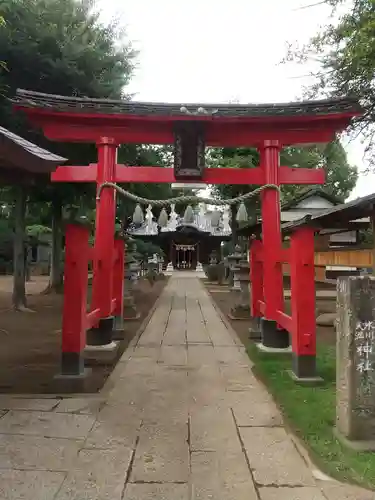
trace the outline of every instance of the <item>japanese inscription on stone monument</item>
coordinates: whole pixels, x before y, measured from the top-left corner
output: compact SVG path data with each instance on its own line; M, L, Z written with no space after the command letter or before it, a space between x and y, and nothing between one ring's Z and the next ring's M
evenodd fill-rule
M337 392L336 421L338 432L350 441L367 442L375 440L375 296L375 278L367 276L343 278L338 279L337 294Z

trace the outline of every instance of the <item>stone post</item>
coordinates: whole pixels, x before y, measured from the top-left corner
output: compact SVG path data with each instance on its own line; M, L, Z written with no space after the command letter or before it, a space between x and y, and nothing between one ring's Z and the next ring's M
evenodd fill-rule
M367 276L338 278L337 287L337 362L336 423L336 434L347 445L356 449L375 449L375 306L375 278Z

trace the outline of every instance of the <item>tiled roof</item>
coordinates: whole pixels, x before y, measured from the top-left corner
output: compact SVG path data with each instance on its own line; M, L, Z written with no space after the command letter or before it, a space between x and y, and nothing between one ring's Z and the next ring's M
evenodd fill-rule
M288 201L289 202L282 203L281 208L283 210L288 210L294 207L300 203L300 202L313 196L317 196L325 199L330 202L334 205L342 204L343 200L335 196L328 193L321 187L314 187L312 188L307 188L303 190L294 198Z
M27 171L38 173L48 173L52 171L59 165L65 163L67 159L50 152L40 147L4 128L0 126L0 169L7 169L15 167Z
M18 145L31 154L43 160L49 161L58 164L63 163L67 161L67 159L50 152L34 144L4 128L0 126L0 135L9 139Z
M146 116L181 116L186 115L222 117L251 117L304 116L311 116L344 113L361 114L361 108L356 98L339 98L333 99L272 104L207 104L161 103L139 102L128 100L97 99L85 97L71 97L40 93L26 90L18 89L13 102L19 106L27 108L39 108L64 112L115 114Z

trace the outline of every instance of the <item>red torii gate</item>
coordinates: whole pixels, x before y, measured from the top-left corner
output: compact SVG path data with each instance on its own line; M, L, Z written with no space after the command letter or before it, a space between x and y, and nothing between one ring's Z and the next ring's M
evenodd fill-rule
M353 117L361 114L361 110L356 100L347 98L282 104L232 105L210 105L192 104L187 107L175 104L167 104L66 97L45 94L18 89L14 102L16 108L24 111L35 125L40 126L48 139L66 142L96 142L98 153L98 163L85 166L60 166L52 175L52 182L95 182L99 188L103 182L125 183L134 182L159 182L171 183L180 181L173 169L154 167L133 167L117 164L117 147L121 143L174 144L176 135L176 125L191 124L204 130L204 141L207 146L217 147L226 146L255 146L260 153L260 167L248 169L204 169L198 181L209 184L275 184L324 184L324 170L283 167L279 165L280 149L289 145L329 142L334 139L336 133L345 129ZM109 341L108 331L112 324L112 300L113 278L115 211L116 204L114 190L106 188L97 202L92 310L100 310L97 332L100 338L102 329L106 332L104 343ZM280 201L278 190L267 189L261 194L262 226L263 297L264 302L262 329L267 332L277 327L278 312L283 310L283 285L281 263ZM315 356L315 351L302 356ZM82 370L81 363L75 370Z

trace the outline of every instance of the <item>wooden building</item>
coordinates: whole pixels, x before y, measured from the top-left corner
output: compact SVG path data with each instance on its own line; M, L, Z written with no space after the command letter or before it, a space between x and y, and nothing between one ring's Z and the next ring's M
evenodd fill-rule
M127 231L131 237L149 240L160 246L165 256L164 267L165 269L170 262L174 269L196 269L198 263L205 264L209 264L210 256L214 251L219 256L222 241L228 241L231 237L231 231L229 223L229 212L225 211L219 214L206 209L204 204L200 204L194 211L194 220L188 223L174 211L173 207L166 227L160 228L154 220L150 220L137 227L134 225L130 226Z

